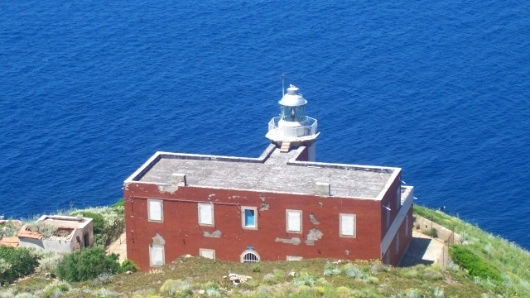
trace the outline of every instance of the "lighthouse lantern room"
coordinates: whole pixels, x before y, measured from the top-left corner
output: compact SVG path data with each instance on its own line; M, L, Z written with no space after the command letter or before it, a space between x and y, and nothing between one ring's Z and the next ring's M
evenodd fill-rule
M278 103L280 104L280 116L272 118L269 124L269 128L266 137L278 146L285 152L302 145L309 147L309 159L314 161L315 153L314 141L319 136L317 119L315 119L305 115L305 106L308 102L301 94L296 86L291 85Z

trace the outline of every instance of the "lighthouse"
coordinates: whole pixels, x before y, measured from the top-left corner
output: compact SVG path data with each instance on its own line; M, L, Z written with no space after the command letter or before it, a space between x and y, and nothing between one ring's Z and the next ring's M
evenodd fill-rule
M305 115L305 108L307 101L301 94L296 86L291 84L279 102L280 106L280 116L274 117L269 121L266 137L279 147L281 152L287 152L300 146L307 146L309 151L308 161L315 161L315 141L319 134L318 129L318 120Z
M296 260L316 258L355 260L379 260L386 264L396 266L405 254L412 240L413 186L401 184L401 168L322 162L315 162L315 140L319 136L317 120L306 115L307 101L296 86L290 85L279 100L280 114L270 120L266 137L271 141L258 158L168 152L158 151L123 182L126 226L127 256L144 271L150 271L187 254L206 258L245 263L278 260Z

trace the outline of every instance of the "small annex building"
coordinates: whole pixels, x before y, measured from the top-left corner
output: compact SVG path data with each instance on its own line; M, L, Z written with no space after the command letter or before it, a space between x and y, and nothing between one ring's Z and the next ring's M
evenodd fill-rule
M297 260L311 258L322 258L380 260L385 264L396 265L404 254L412 238L412 221L413 187L401 185L401 168L315 162L315 141L319 134L317 120L305 115L306 101L295 86L291 85L280 101L280 116L271 119L266 137L272 142L258 158L157 152L124 181L124 186L127 256L144 271L166 264L185 254L236 262L258 262L264 260Z
M42 215L35 223L45 231L40 232L31 230L28 224L22 226L17 235L18 239L18 247L32 248L43 251L65 254L80 250L84 248L93 246L93 222L92 218L66 216L52 215Z

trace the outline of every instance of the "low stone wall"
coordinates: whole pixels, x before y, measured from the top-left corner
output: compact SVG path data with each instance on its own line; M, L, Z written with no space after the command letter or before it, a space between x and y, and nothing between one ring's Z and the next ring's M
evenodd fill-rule
M459 243L461 238L460 235L449 229L432 221L421 216L414 214L414 229L422 233L429 234L424 232L432 229L436 229L438 235L436 238L448 244Z

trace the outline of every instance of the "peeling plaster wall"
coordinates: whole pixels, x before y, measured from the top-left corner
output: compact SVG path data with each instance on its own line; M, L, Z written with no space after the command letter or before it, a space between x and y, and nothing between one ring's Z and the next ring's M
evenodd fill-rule
M157 185L146 183L130 183L124 191L128 258L140 266L143 271L149 270L149 246L154 236L158 233L165 239L165 258L166 264L184 254L199 256L199 249L213 249L217 259L239 262L241 253L251 245L263 260L285 260L287 256L299 256L305 258L380 259L381 227L381 220L380 202L369 200L356 200L348 198L328 197L203 188L188 186L181 186L173 192L160 192ZM339 213L356 213L356 238L339 237ZM210 202L214 204L214 226L202 226L198 224L198 202ZM302 210L302 233L286 232L286 209ZM147 198L163 200L163 222L152 222L147 219ZM257 230L243 229L241 221L241 206L256 207L258 226Z
M313 228L312 228L307 235L305 239L305 244L310 245L315 245L315 241L316 242L322 238L323 234L319 229Z
M220 238L222 235L221 231L217 230L215 230L215 231L211 233L207 231L205 231L203 232L203 236L205 237Z
M19 240L19 247L28 248L39 250L44 250L44 245L42 240L39 240L31 238L20 237Z

